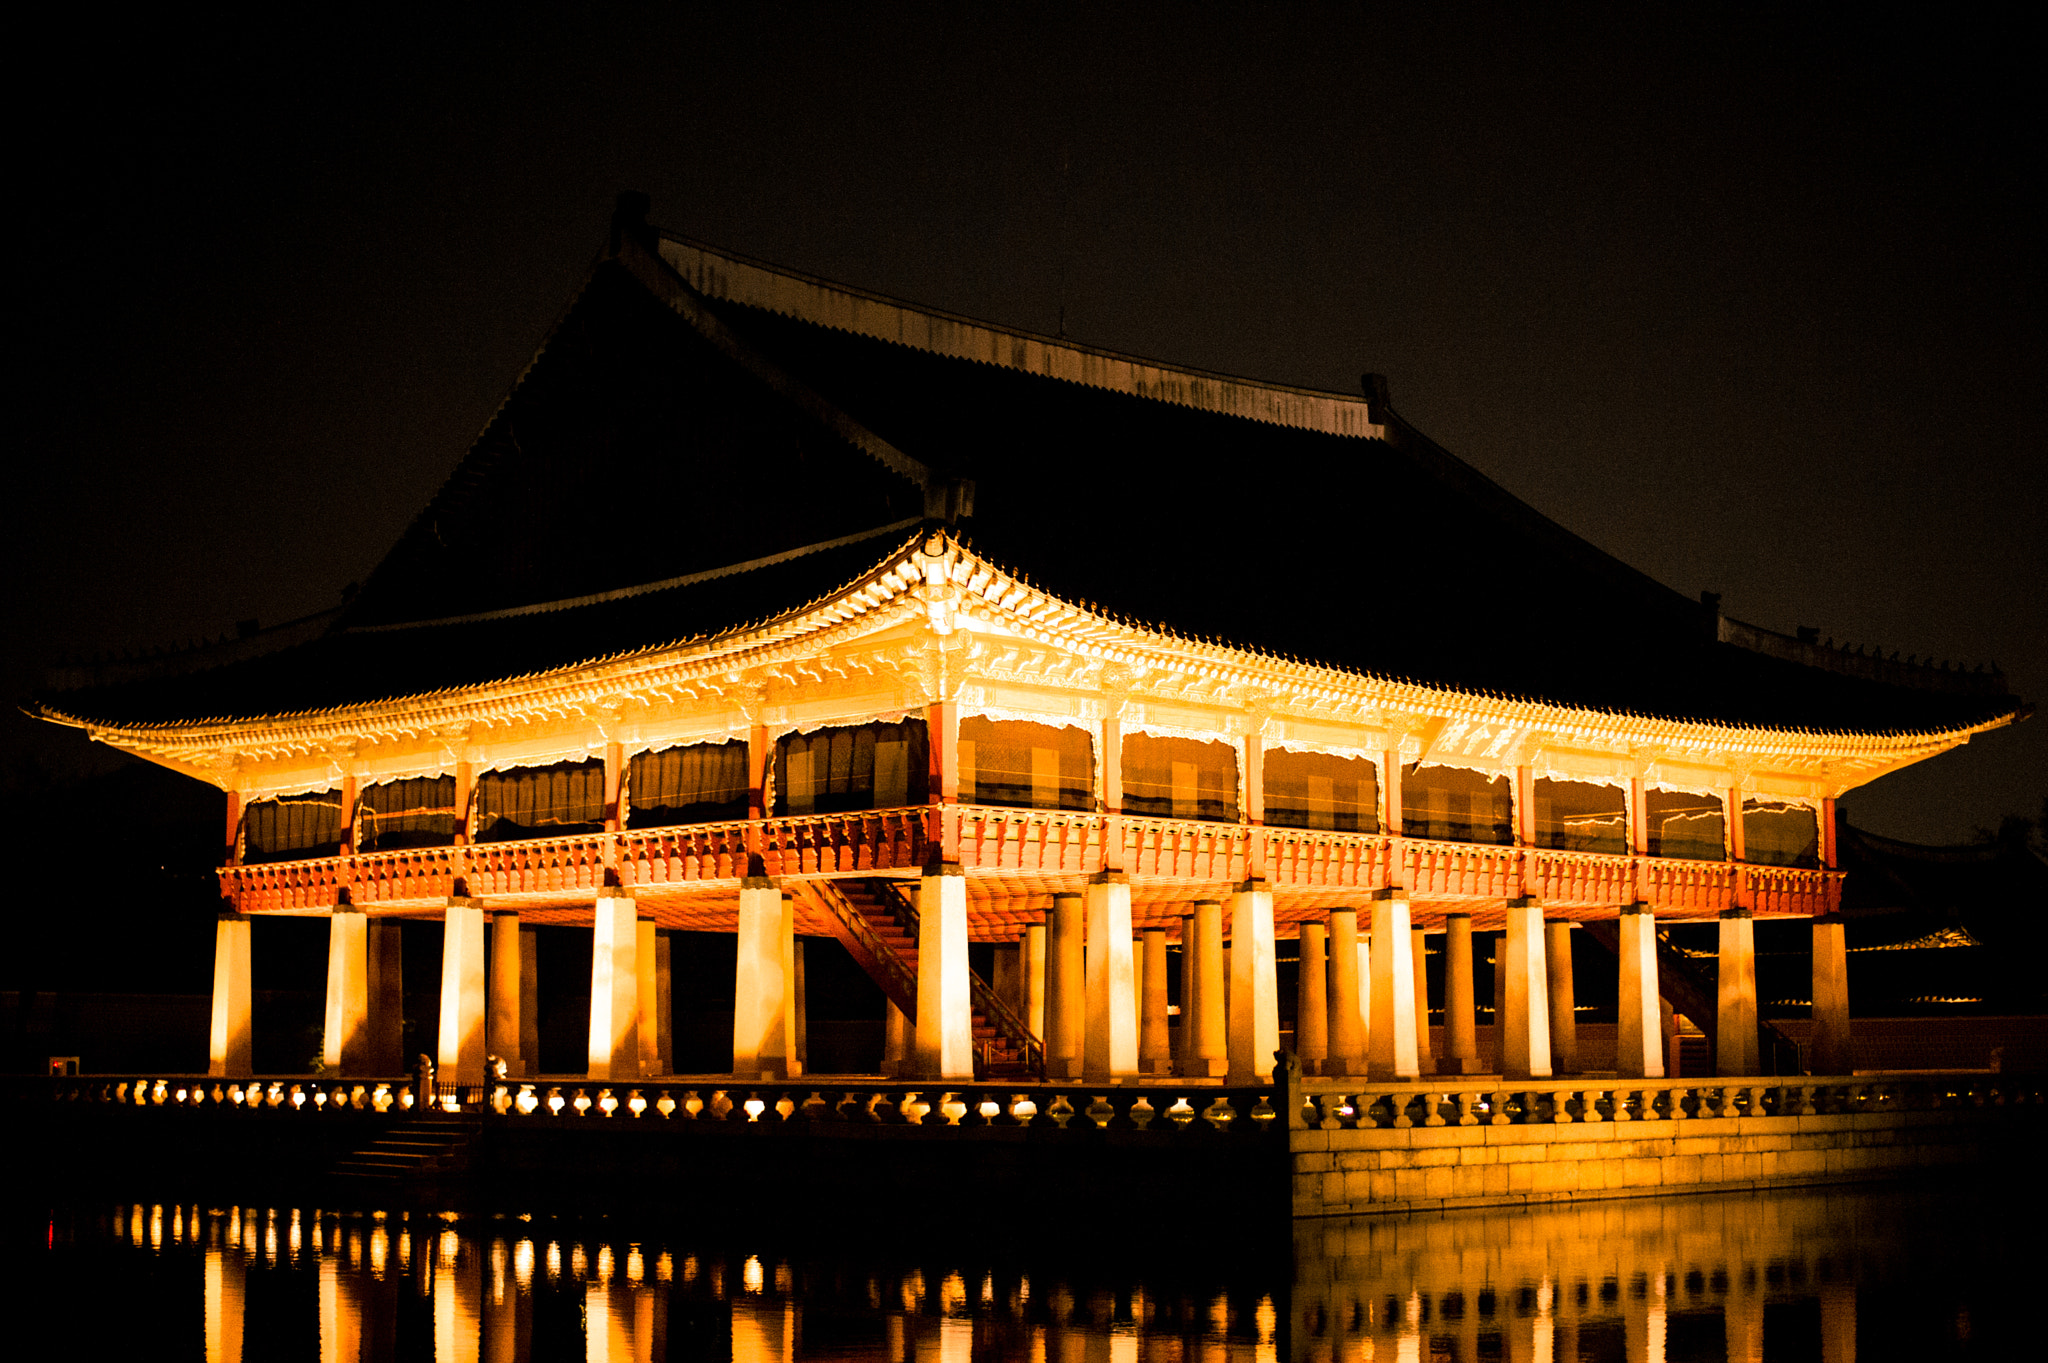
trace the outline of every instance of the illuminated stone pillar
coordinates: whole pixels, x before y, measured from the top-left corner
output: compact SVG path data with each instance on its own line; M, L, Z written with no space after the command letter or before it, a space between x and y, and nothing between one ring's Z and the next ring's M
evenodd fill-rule
M789 1076L790 1051L787 962L783 933L787 919L782 892L772 878L748 877L742 881L737 922L734 1028L734 1078L748 1080L784 1079Z
M1419 1078L1419 1061L1415 1026L1414 975L1408 901L1393 891L1375 891L1372 913L1370 1022L1368 1040L1369 1077L1380 1082Z
M484 913L481 900L450 898L444 910L444 944L436 1076L441 1084L480 1085L485 1082L486 1036L486 981L484 951Z
M1716 1075L1729 1077L1752 1076L1759 1072L1758 1006L1755 967L1754 922L1750 909L1735 907L1719 914L1719 944L1717 982L1717 1021L1714 1050Z
M1180 1002L1179 1025L1174 1030L1174 1074L1184 1076L1189 1074L1193 1013L1192 1008L1195 995L1194 973L1196 928L1195 918L1191 907L1180 916L1180 941L1179 962Z
M246 1078L253 1074L251 927L249 916L237 913L222 913L217 920L209 1051L209 1077Z
M794 936L793 927L794 902L792 897L788 902L792 916L792 992L794 1053L799 1068L794 1073L808 1072L808 1027L805 943Z
M489 993L488 1051L504 1061L508 1077L519 1077L530 1073L522 1049L520 1007L523 990L520 975L523 962L520 947L521 926L517 912L497 911L490 914Z
M1304 1074L1321 1074L1328 1055L1328 987L1327 928L1325 924L1303 922L1300 927L1298 954L1298 980L1295 1047Z
M1366 1032L1362 1000L1356 911L1352 909L1332 909L1329 914L1328 932L1329 988L1328 1011L1328 1049L1323 1072L1334 1076L1362 1076L1367 1073Z
M1085 898L1086 934L1087 1009L1083 1077L1095 1082L1137 1075L1138 1067L1129 885L1122 872L1099 872L1088 885Z
M1426 932L1422 929L1414 927L1411 934L1412 945L1411 949L1418 1073L1424 1075L1437 1073L1429 1021Z
M969 978L967 904L964 870L957 862L944 862L928 869L919 886L918 1011L916 1023L916 1049L918 1078L942 1080L973 1079L973 1021Z
M1050 925L1050 942L1047 960L1047 1027L1046 1038L1047 1078L1058 1080L1080 1078L1086 1017L1084 909L1082 895L1055 894Z
M1439 1071L1446 1074L1465 1075L1480 1073L1482 1068L1477 1049L1472 920L1469 914L1453 913L1446 916L1445 949L1445 1055L1439 1062Z
M404 1052L403 1029L404 1019L402 937L402 921L396 918L371 918L366 927L366 994L368 1001L367 1022L369 1045L366 1059L372 1074L399 1075L410 1069Z
M1849 1075L1853 1067L1846 957L1845 925L1840 915L1828 915L1812 919L1812 1011L1813 1027L1809 1061L1810 1072L1817 1075Z
M637 1047L640 1071L643 1076L662 1075L662 1034L666 1029L659 1007L658 950L659 936L656 921L650 916L638 916L636 922L636 993Z
M1497 969L1505 971L1502 991L1505 1015L1502 1026L1502 1071L1508 1078L1547 1078L1553 1073L1551 1061L1543 916L1540 904L1532 897L1508 900L1504 951L1497 952Z
M538 929L530 927L521 927L518 943L521 977L519 1016L520 1050L525 1067L522 1074L528 1078L540 1074L539 1056L538 1001L537 981Z
M1188 1077L1220 1077L1228 1073L1228 1020L1225 1005L1225 980L1222 917L1222 905L1216 901L1196 901L1194 914L1196 956L1193 969L1193 996L1188 1065Z
M365 913L348 905L337 905L331 914L322 1059L323 1068L348 1077L365 1073L368 1047L367 939Z
M1047 930L1043 922L1026 925L1020 945L1020 969L1023 1003L1022 1014L1033 1035L1043 1041L1046 1035L1047 981Z
M1545 923L1548 1013L1553 1073L1561 1075L1578 1072L1571 921L1563 919L1547 919Z
M1230 1012L1228 1072L1231 1084L1266 1082L1272 1077L1279 1040L1276 952L1272 894L1264 880L1248 879L1232 897Z
M623 894L601 892L594 908L588 1071L589 1080L627 1082L639 1077L638 1032L638 952L637 905ZM742 889L743 906L747 891Z
M1663 1078L1665 1073L1655 921L1648 904L1639 902L1622 907L1619 922L1619 974L1615 1070L1619 1078Z
M908 1078L915 1054L914 1027L910 1017L892 1001L885 1001L885 1030L882 1072L887 1078Z
M1162 1076L1171 1074L1173 1061L1169 1024L1169 988L1167 943L1165 929L1147 928L1142 935L1142 1004L1138 1053L1139 1071L1146 1075Z
M659 1073L665 1075L674 1074L673 1001L673 933L657 932L655 939L655 1008L658 1021Z

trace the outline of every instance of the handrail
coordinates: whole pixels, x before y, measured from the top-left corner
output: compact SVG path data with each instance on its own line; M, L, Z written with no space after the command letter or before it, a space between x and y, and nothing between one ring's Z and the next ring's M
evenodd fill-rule
M874 968L888 975L896 987L892 990L885 988L893 1004L914 1018L916 1010L917 983L893 949L875 933L872 927L832 881L802 881L799 885L854 939L852 943L873 962Z
M1045 1058L1043 1042L1030 1029L1027 1023L1003 1002L989 983L970 967L968 973L972 1006L984 1014L1009 1041L1021 1050L1026 1068L1042 1079L1045 1075ZM894 881L876 881L875 885L893 898L899 918L915 936L922 921L914 898Z
M968 873L1009 870L1079 876L1101 870L1113 847L1130 874L1212 882L1241 879L1257 860L1274 888L1371 890L1398 883L1418 895L1492 897L1534 892L1552 903L1610 904L1642 899L1660 908L1709 913L1744 905L1765 913L1823 913L1839 905L1843 873L1834 870L1421 839L1390 835L1070 811L968 805L947 807L959 826L958 856ZM630 886L733 881L749 873L749 853L761 857L760 873L794 879L907 871L921 865L930 850L927 805L741 820L236 865L219 870L222 893L257 910L323 910L347 896L363 903L429 901L458 891L507 897L588 892L614 882Z

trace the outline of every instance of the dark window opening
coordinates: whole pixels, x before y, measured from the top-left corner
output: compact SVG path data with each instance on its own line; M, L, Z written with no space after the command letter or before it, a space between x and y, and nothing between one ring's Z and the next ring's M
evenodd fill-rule
M1819 866L1819 832L1815 811L1809 807L1787 802L1746 798L1742 807L1745 862L1749 864L1812 867Z
M1720 796L1651 788L1645 791L1647 826L1647 854L1659 857L1722 861L1727 855L1725 806Z
M1086 730L1077 727L970 717L961 720L958 744L959 790L962 803L1083 811L1094 809L1092 738Z
M1402 769L1403 834L1418 838L1503 845L1513 844L1513 817L1511 783L1505 775L1493 776L1463 768L1409 764Z
M605 819L605 774L602 760L594 759L532 768L518 768L487 772L477 780L475 841L484 842L558 836L603 831Z
M1239 821L1237 754L1233 745L1223 742L1129 734L1122 742L1123 811L1136 815L1227 822Z
M749 805L748 746L743 740L682 746L634 755L628 766L628 827L636 828L746 819Z
M1629 850L1627 827L1627 790L1599 783L1537 778L1534 784L1536 846L1592 853L1626 854Z
M1368 833L1380 831L1377 767L1370 759L1275 749L1263 753L1262 766L1265 824L1272 826Z
M919 718L899 722L828 728L783 737L776 745L775 815L779 816L895 808L926 804L929 790L929 752L925 721Z
M243 861L249 863L330 857L339 853L341 821L341 793L333 789L253 802L246 807L243 818Z
M456 782L452 775L379 782L362 791L358 809L359 828L358 849L363 852L452 845L461 811L455 810Z

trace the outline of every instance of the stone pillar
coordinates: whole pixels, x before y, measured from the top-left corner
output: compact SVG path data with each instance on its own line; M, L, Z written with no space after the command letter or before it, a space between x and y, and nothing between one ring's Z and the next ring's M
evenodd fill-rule
M920 883L916 1049L918 1078L941 1080L972 1080L974 1071L972 1004L969 979L967 907L964 871L957 862L942 862L928 868Z
M638 1031L638 952L637 905L622 894L600 892L594 911L588 1067L588 1079L628 1082L639 1078ZM742 890L743 906L748 891Z
M1619 920L1619 977L1615 1069L1619 1078L1664 1078L1664 1040L1661 1019L1655 921L1648 904L1639 902L1623 907Z
M1047 979L1047 930L1043 922L1027 925L1020 946L1020 969L1023 1003L1021 1014L1033 1035L1043 1041L1046 1035Z
M1047 1026L1046 1039L1047 1077L1056 1081L1081 1077L1086 1014L1084 909L1082 895L1056 894L1053 901L1047 962Z
M1139 1071L1145 1075L1166 1076L1172 1073L1172 1052L1169 1025L1169 987L1166 932L1159 928L1148 928L1143 932L1142 1009L1138 1053Z
M1321 1074L1328 1055L1328 988L1327 926L1323 924L1303 922L1300 927L1298 958L1297 1020L1295 1046L1304 1074Z
M1813 1026L1808 1068L1815 1075L1849 1075L1853 1068L1846 960L1845 924L1840 915L1827 915L1811 920Z
M1374 894L1370 959L1371 983L1368 1059L1370 1077L1378 1082L1419 1078L1419 1061L1415 1028L1414 977L1408 900L1392 891L1379 891Z
M1576 1046L1575 996L1571 932L1573 923L1565 919L1545 919L1548 1009L1553 1073L1559 1075L1577 1073L1579 1069Z
M1754 921L1749 908L1725 909L1719 916L1719 950L1717 980L1717 1020L1714 1051L1716 1075L1728 1077L1754 1076L1760 1069L1757 992L1755 968Z
M898 1079L908 1077L915 1053L914 1028L909 1016L892 1001L885 1001L885 1030L882 1072L886 1077Z
M1195 902L1195 960L1193 968L1193 996L1187 1072L1189 1077L1220 1077L1228 1073L1228 1020L1225 1005L1225 977L1223 953L1222 904L1214 900Z
M1323 1073L1335 1076L1362 1076L1367 1073L1366 1031L1361 993L1360 954L1358 950L1357 913L1352 909L1332 909L1329 913L1328 935L1329 981L1328 1016L1328 1050Z
M659 1006L658 946L659 936L656 921L650 916L639 916L636 922L636 944L637 1046L640 1071L643 1076L662 1075L663 1034L668 1028Z
M1271 1081L1279 1042L1276 954L1272 893L1263 879L1247 879L1232 897L1230 1009L1228 1073L1232 1085Z
M1428 1075L1437 1073L1429 1021L1426 932L1415 927L1412 931L1412 963L1418 1073Z
M793 1073L808 1072L808 1030L805 943L794 936L793 927L794 900L788 899L792 916L792 1026L795 1058L799 1067Z
M486 983L484 951L484 912L481 900L450 898L444 910L444 944L437 1063L437 1076L441 1084L479 1085L485 1083Z
M519 1014L520 1049L525 1068L523 1075L532 1078L540 1073L539 1050L537 971L538 939L536 928L522 927L519 934L518 946L521 974Z
M246 1078L253 1074L252 987L250 918L245 914L223 912L217 920L209 1051L209 1077Z
M404 1010L401 920L394 918L369 919L366 931L366 982L369 1046L366 1060L373 1074L398 1075L408 1071L403 1038Z
M1446 916L1445 949L1445 1056L1438 1061L1439 1071L1446 1074L1467 1075L1482 1072L1477 1050L1472 923L1470 914L1453 913Z
M1180 916L1179 987L1180 1002L1179 1025L1174 1031L1174 1074L1182 1076L1189 1075L1190 1039L1192 1035L1196 925L1193 911L1184 911Z
M787 918L782 892L771 878L750 876L742 881L738 910L734 1021L734 1079L759 1080L788 1078L792 1047L788 1024L788 951L782 938Z
M348 905L337 905L331 914L322 1059L323 1068L348 1077L365 1073L369 1038L367 1032L367 934L365 913Z
M495 911L490 916L488 1050L505 1062L507 1075L515 1078L528 1074L522 1048L520 1007L523 990L520 975L522 960L520 945L521 928L518 913L510 911Z
M673 933L659 932L655 936L656 1014L658 1020L659 1072L664 1075L674 1074L673 1003Z
M1105 871L1097 874L1088 885L1085 898L1087 1002L1083 1074L1092 1082L1135 1076L1138 1072L1129 884L1122 872Z
M1502 1070L1508 1078L1544 1078L1552 1076L1548 1008L1545 1002L1548 979L1541 906L1532 896L1507 901L1505 953L1497 953L1497 969L1504 967L1503 998L1505 1012L1502 1034Z

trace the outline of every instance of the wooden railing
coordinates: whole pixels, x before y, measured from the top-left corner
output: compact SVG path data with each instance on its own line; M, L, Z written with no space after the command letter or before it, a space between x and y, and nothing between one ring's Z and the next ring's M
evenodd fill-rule
M748 873L750 850L760 858L760 873L785 878L913 871L924 863L942 824L953 853L967 870L1086 875L1114 863L1133 876L1224 884L1243 881L1257 864L1275 889L1344 891L1403 885L1418 897L1496 899L1528 893L1550 903L1612 905L1642 899L1663 910L1710 913L1741 905L1769 914L1819 914L1839 907L1841 875L1830 871L1421 840L1376 833L1351 833L1064 811L954 806L807 815L227 867L220 872L223 893L247 912L320 911L345 895L358 905L430 901L458 892L512 898L593 892L607 883L636 887L735 880Z

